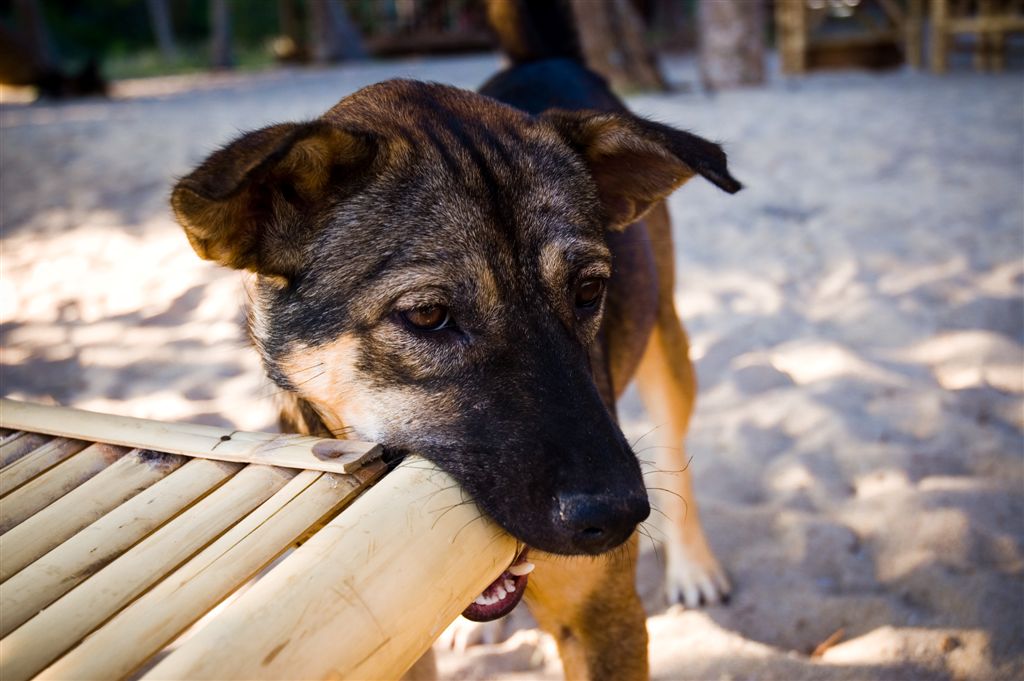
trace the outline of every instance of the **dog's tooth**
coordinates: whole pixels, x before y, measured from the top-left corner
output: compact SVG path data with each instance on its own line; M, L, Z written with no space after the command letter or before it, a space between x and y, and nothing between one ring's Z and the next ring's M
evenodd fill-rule
M474 603L484 606L489 606L499 601L500 599L482 594L475 599Z
M514 581L510 579L506 579L504 582L504 587L508 593L516 592L516 589Z
M503 600L507 596L507 592L502 585L497 585L497 600Z
M523 562L511 566L506 570L511 574L515 576L523 576L529 574L534 570L535 566L533 563L527 562Z

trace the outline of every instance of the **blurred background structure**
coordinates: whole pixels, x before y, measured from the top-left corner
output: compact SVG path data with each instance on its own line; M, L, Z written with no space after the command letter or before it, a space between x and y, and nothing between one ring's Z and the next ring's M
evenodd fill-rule
M711 542L737 585L731 605L681 611L664 603L660 555L645 538L639 568L655 679L1018 681L1024 668L1024 0L562 0L573 6L588 61L608 78L635 112L722 142L744 190L731 197L696 179L671 196L678 308L689 330L701 390L687 445ZM240 276L197 259L169 211L172 182L240 132L283 121L312 119L360 87L399 76L475 89L503 66L486 25L484 0L0 0L0 395L120 414L258 430L276 427L275 393L244 338ZM489 631L461 630L449 643L483 642L457 653L438 645L445 679L559 679L553 644L519 608L501 638ZM618 415L642 459L656 428L628 392Z
M215 69L265 69L281 63L322 65L371 57L487 51L495 47L486 22L486 0L3 0L0 5L0 84L34 86L42 95L54 97L104 93L104 80ZM784 74L800 74L823 68L892 68L904 63L916 68L926 62L936 74L947 70L951 52L970 51L976 69L1001 70L1020 44L1007 37L1024 31L1023 0L567 0L573 8L588 62L624 91L668 88L654 53L699 50L702 86L711 89L763 83L766 49L776 45Z

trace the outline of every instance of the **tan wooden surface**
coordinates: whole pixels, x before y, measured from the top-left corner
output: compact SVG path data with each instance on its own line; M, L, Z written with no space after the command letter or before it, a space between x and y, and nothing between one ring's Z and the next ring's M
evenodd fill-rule
M0 641L0 676L6 681L28 680L137 596L143 592L283 487L296 474L293 470L250 464L217 489L115 560Z
M0 495L6 494L40 474L63 461L74 454L86 448L90 443L79 440L64 438L57 438L31 451L0 470Z
M147 673L145 679L326 679L396 679L418 659L459 612L512 562L517 549L516 541L483 516L448 475L421 459L413 457L364 494L196 634Z
M48 605L99 570L205 494L229 478L239 468L239 464L196 459L104 516L16 574L0 584L0 635L6 635Z
M29 452L44 444L52 438L46 435L38 433L20 432L15 432L5 437L0 447L0 466L6 466L20 458Z
M376 463L352 476L340 476L312 471L301 472L281 490L193 559L137 600L37 677L41 679L106 679L121 678L129 674L263 567L322 518L350 502L364 483L374 480L383 472L383 464Z
M101 444L93 444L7 495L0 502L0 532L5 532L74 489L86 480L92 477L117 460L129 450L111 445Z
M133 450L108 468L10 530L0 536L0 582L7 579L109 512L182 466L188 459L181 456Z
M0 537L0 680L11 681L34 678L123 678L153 665L144 678L397 678L428 649L437 636L515 557L517 543L482 515L447 474L415 456L356 499L385 469L376 446L231 431L187 424L168 424L2 401L0 406L0 452L7 453L6 488L0 520L8 529ZM306 541L289 556L271 563L291 546ZM54 438L45 441L31 431L38 428ZM249 460L274 462L274 466L242 463ZM324 467L355 472L323 472Z
M340 455L330 458L321 458L313 453L313 447L325 440L306 436L248 433L195 424L175 424L96 413L67 408L42 406L3 399L0 403L0 426L63 436L73 435L82 439L211 459L244 463L257 463L327 472L346 473L357 470L367 461L380 456L381 448L376 444L345 440L330 441ZM0 494L4 490L0 482Z

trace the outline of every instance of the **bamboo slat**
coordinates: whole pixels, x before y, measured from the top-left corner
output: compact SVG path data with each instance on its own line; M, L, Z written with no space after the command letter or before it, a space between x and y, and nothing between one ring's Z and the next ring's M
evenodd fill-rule
M94 444L27 483L5 497L0 505L0 532L5 532L72 490L116 461L129 450L119 447L103 444Z
M349 440L326 440L306 436L248 433L195 424L174 424L96 413L61 407L46 407L4 399L0 403L0 426L58 435L73 435L80 438L131 447L147 448L159 451L232 462L266 464L335 473L348 473L359 469L364 463L381 455L380 445Z
M211 545L88 637L82 643L40 674L37 679L112 679L125 677L263 567L322 518L349 503L364 486L380 476L385 467L378 462L352 476L340 476L312 471L303 471L277 493ZM175 603L176 607L168 608L167 603Z
M250 465L165 526L116 559L76 589L71 591L0 641L0 676L6 681L28 680L124 606L206 545L284 486L296 473L292 470L266 466Z
M188 459L179 455L160 454L146 450L134 450L94 477L7 532L0 536L0 581L4 581L126 501L184 465Z
M188 641L149 671L144 679L215 678L219 679L324 678L367 679L397 678L425 652L447 624L514 559L517 543L466 501L452 478L422 459L410 458L341 513Z
M209 491L222 483L239 469L239 464L194 460L101 518L18 573L0 584L0 634L4 636L78 584L95 573Z
M63 438L57 438L33 450L7 466L0 470L0 495L4 495L69 457L86 448L90 443L79 440Z
M29 452L41 446L53 438L42 434L26 432L14 432L3 440L0 444L0 466L6 466L20 458Z

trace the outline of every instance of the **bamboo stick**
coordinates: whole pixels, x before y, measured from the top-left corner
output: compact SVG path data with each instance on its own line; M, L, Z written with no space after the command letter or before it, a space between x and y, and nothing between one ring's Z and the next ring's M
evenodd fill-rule
M42 434L26 432L16 432L6 438L0 446L0 466L6 466L20 458L29 452L41 446L50 440L50 437Z
M249 465L220 487L105 567L77 588L68 593L0 641L0 676L6 681L28 680L123 607L275 493L296 474L293 470L267 466Z
M0 585L0 635L5 636L79 583L95 573L206 493L223 482L239 469L239 464L194 460L188 464L104 516Z
M86 448L90 443L79 440L57 438L41 446L0 470L0 496L4 495L69 457Z
M368 461L379 457L382 451L379 445L351 440L332 440L289 434L281 435L242 432L196 424L176 424L55 407L41 406L4 399L0 401L0 424L7 427L57 435L69 436L131 447L147 448L159 451L224 461L263 464L338 473L352 473Z
M147 450L134 450L102 472L10 530L0 537L0 581L4 581L126 501L181 467L190 459L175 455L154 453Z
M133 603L39 675L36 679L112 679L125 677L265 566L328 513L332 513L355 498L356 494L383 472L384 466L378 462L354 475L346 476L309 471L300 472L291 482L206 549Z
M129 450L105 444L94 444L22 486L5 497L0 505L0 532L5 532L56 500L60 498L116 461Z
M372 679L397 678L427 650L437 636L514 558L517 543L468 503L451 477L421 459L412 458L370 489L194 636L149 671L143 679L194 678L222 679L321 678Z

